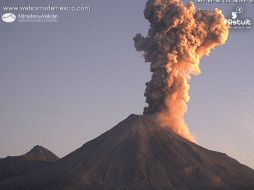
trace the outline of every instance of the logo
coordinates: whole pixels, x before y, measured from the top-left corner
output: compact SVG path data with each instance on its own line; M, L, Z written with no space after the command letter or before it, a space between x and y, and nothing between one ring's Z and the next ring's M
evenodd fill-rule
M18 16L18 22L23 23L27 22L40 23L47 23L58 22L58 15L54 14L20 14L16 15Z
M7 23L10 23L15 21L16 20L16 16L12 13L6 13L2 15L2 20Z
M232 19L236 19L238 14L241 14L243 12L243 8L239 6L237 7L235 12L232 12Z
M239 6L233 11L232 11L231 15L231 19L227 19L227 23L231 26L232 29L251 29L252 24L252 20L248 18L243 19L240 15L244 12L244 11L243 7Z

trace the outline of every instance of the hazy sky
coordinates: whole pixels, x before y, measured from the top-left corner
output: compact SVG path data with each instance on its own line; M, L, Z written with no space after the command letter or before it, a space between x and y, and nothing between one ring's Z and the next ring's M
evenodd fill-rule
M132 113L141 114L145 103L144 93L145 83L150 80L149 64L144 63L141 53L135 50L132 39L139 32L146 35L148 23L142 15L146 0L71 0L54 0L53 5L90 6L92 11L86 12L52 12L59 15L58 23L5 23L0 20L0 157L23 154L35 145L39 144L51 150L61 157L69 153L83 144L109 129ZM254 29L248 31L244 30L231 31L227 44L214 50L210 57L206 57L201 60L202 75L191 79L191 98L186 119L191 131L196 137L200 145L213 150L224 152L240 161L254 168L254 41ZM0 0L0 14L4 13L2 6L25 5L47 6L49 1L38 2L33 0L15 1ZM217 7L222 9L228 18L239 4L206 4L197 7L209 9ZM245 4L242 17L254 19L254 4ZM45 14L49 12L11 11L15 14Z

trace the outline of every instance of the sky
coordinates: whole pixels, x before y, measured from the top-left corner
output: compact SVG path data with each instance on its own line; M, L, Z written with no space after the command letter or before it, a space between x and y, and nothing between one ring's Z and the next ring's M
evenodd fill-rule
M90 11L54 11L49 13L58 15L58 21L51 23L21 23L17 21L10 23L6 23L0 20L0 158L23 154L36 145L42 145L62 157L111 128L131 114L141 114L145 105L144 91L146 82L150 80L149 64L145 63L141 53L135 50L132 38L138 33L147 34L148 24L143 15L146 0L133 1L127 0L55 0L39 2L31 0L18 1L10 0L1 0L0 5L0 15L4 14L3 6L46 6L51 3L55 6L84 6L91 7ZM201 61L202 74L191 78L190 99L186 121L192 133L197 139L199 145L209 149L225 153L243 163L254 168L254 67L254 29L235 29L230 32L229 38L226 44L214 50L209 57L205 57ZM241 17L254 19L254 4L248 3L243 4L231 3L195 3L198 8L205 9L221 8L226 17L231 17L231 13L240 5L245 9ZM47 11L20 11L12 11L15 15L22 14L49 14Z

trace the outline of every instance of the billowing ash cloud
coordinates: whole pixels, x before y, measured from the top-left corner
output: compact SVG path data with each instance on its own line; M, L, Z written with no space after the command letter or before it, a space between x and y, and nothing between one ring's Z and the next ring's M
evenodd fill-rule
M146 85L145 95L148 106L144 108L144 114L154 114L161 124L169 127L175 132L189 140L194 141L184 120L184 115L187 110L187 104L190 98L188 93L190 88L189 81L192 75L197 75L201 73L199 66L200 58L205 55L209 55L210 51L217 46L224 44L228 36L229 28L221 11L218 8L212 11L202 10L197 10L191 1L186 7L180 0L148 0L144 13L145 18L150 22L150 28L147 37L143 37L140 33L134 37L135 46L138 52L143 50L145 61L151 63L150 69L152 73L152 79Z

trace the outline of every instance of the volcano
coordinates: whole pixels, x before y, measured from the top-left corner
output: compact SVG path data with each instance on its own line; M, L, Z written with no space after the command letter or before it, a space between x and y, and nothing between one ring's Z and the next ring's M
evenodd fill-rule
M41 146L37 145L30 150L30 151L23 155L19 156L9 156L0 160L0 181L9 178L13 178L13 177L22 175L43 167L43 169L46 165L50 164L59 159L56 155L49 150Z
M130 115L128 118L121 122L110 130L79 148L65 157L57 161L53 164L27 174L2 181L0 184L0 190L43 190L117 190L221 190L254 190L254 170L242 164L223 153L208 150L179 136L169 128L165 128L157 125L152 116L146 115L147 116Z

